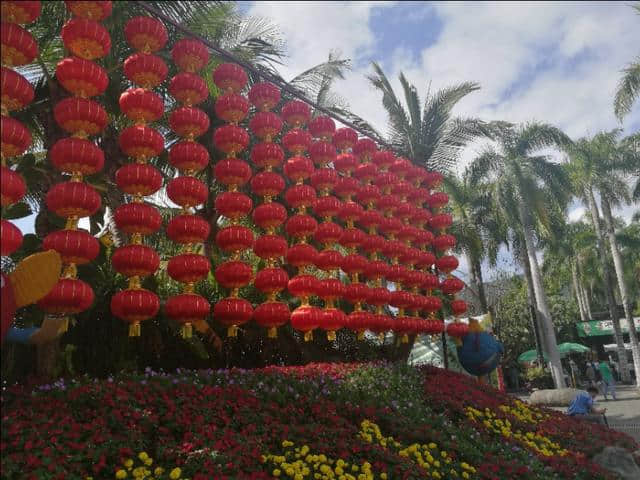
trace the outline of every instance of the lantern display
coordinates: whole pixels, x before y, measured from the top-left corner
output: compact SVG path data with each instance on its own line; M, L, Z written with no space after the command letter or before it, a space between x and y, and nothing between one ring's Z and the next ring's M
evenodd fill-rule
M122 152L133 161L116 170L115 181L119 189L131 197L130 203L122 205L115 210L114 219L117 227L120 231L129 235L129 243L116 249L111 258L114 269L129 279L128 288L114 295L111 302L111 310L114 315L129 324L129 336L139 336L141 332L140 323L157 315L161 302L156 294L141 287L144 277L153 275L159 267L159 256L152 248L144 244L144 237L158 231L161 226L161 216L155 207L143 201L143 197L153 195L162 188L163 178L159 170L148 163L151 158L159 156L164 150L164 139L160 132L147 124L160 119L164 113L164 101L150 89L160 84L166 76L167 68L162 59L150 54L164 47L167 40L167 33L163 24L155 19L140 16L129 19L125 25L124 32L127 43L137 52L127 58L124 63L124 75L137 86L124 91L118 100L122 113L134 124L124 128L119 134L119 145ZM172 312L191 312L185 302L172 306ZM192 331L186 321L182 332L185 336ZM180 196L180 188L176 188L175 196Z
M0 5L0 12L2 17L2 21L14 24L28 24L33 22L39 17L41 10L41 2L32 0L21 0L17 1L13 0L2 1Z
M112 10L112 1L108 0L94 1L89 1L65 0L66 8L75 16L97 21L101 21L110 16Z

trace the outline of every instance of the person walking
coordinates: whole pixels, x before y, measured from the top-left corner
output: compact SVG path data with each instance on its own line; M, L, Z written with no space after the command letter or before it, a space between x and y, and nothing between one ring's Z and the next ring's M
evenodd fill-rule
M572 384L573 388L578 388L580 381L580 373L578 369L576 362L572 359L570 357L569 361L571 376Z
M596 372L592 362L587 362L585 373L587 377L588 382L588 386L593 387L597 386L596 385Z
M600 372L602 380L602 384L603 394L606 401L607 399L607 395L610 391L613 400L616 400L615 381L611 369L606 361L603 360L599 363L598 368Z

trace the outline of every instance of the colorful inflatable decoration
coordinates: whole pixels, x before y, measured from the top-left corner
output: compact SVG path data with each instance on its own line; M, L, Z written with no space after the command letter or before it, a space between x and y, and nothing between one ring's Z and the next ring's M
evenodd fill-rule
M494 336L483 330L478 321L472 318L469 322L469 326L468 333L461 337L462 344L457 348L457 353L461 364L466 371L472 375L479 376L487 375L497 368L499 362L504 350L502 343L496 340Z

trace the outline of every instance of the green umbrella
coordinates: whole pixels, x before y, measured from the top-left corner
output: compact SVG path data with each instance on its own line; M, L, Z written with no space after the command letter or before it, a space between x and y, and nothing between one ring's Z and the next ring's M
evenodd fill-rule
M534 350L528 350L521 354L518 358L518 362L523 363L528 363L533 361L537 359L538 355L537 350L533 349ZM548 358L546 354L543 355L545 361L548 361Z
M582 353L589 352L590 348L581 344L568 342L566 342L558 345L558 349L561 354L566 355L572 353Z

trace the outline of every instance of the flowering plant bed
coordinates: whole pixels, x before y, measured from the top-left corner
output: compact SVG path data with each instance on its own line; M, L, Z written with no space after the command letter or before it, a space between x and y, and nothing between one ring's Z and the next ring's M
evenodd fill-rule
M609 444L633 450L639 447L629 436L575 420L549 410L534 408L465 376L435 368L415 368L386 364L314 364L303 367L271 367L261 370L179 371L172 373L152 372L99 380L80 378L51 385L6 387L2 394L2 478L52 479L121 478L258 479L269 478L365 480L370 479L458 479L462 478L601 479L616 478L591 462L590 458Z

